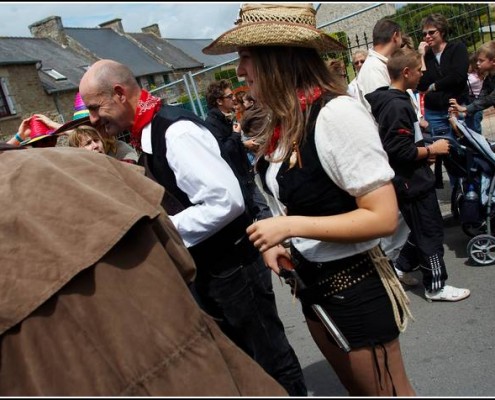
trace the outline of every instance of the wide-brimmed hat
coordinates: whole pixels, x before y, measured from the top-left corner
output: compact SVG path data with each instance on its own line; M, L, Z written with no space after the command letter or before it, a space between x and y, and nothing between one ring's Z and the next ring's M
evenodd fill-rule
M333 51L343 51L347 48L324 31L316 29L316 12L311 3L276 3L272 4L260 3L246 3L240 10L239 17L236 23L236 27L224 33L201 51L206 54L215 55L235 52L240 47L267 46L288 46L313 48L322 53Z
M81 125L91 125L89 117L89 112L82 99L79 92L76 95L74 102L74 110L73 119L65 123L55 130L48 127L42 120L35 116L31 117L30 121L30 128L31 130L30 137L21 143L21 146L29 145L40 140L57 135L63 134Z
M29 120L30 134L28 139L24 140L21 144L21 146L29 145L30 144L46 138L55 135L55 130L49 127L45 124L43 120L39 119L37 116L33 115Z

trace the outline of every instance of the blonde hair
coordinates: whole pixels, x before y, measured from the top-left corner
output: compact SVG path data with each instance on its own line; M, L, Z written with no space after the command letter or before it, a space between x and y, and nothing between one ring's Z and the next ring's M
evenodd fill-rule
M86 125L82 125L77 127L70 132L68 138L68 143L70 147L83 147L86 138L90 138L94 140L101 140L105 154L108 154L110 152L116 152L117 141L115 137L109 138L103 138L98 131L98 130L93 127Z
M481 54L485 55L488 59L493 60L495 57L495 41L492 40L481 45L480 47L477 51L477 55Z
M281 159L285 159L291 151L294 143L299 144L304 141L307 129L308 119L312 108L309 104L305 111L301 110L297 92L302 90L307 98L316 86L321 88L322 92L337 95L345 95L346 91L342 86L341 81L331 74L323 59L316 50L311 48L274 46L266 47L258 47L249 47L250 55L253 63L254 73L257 80L257 88L256 97L261 106L266 108L272 118L262 134L266 142L259 148L259 154L265 153L270 145L275 126L280 126L281 130L279 145L282 150Z

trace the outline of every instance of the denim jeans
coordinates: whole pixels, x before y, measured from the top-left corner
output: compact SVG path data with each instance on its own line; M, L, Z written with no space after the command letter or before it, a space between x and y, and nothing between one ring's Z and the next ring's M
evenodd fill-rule
M482 129L483 111L478 111L472 115L468 115L465 119L466 125L471 129L481 134L482 134Z
M436 111L430 110L425 108L425 115L424 117L429 124L428 127L430 131L433 138L440 136L449 138L456 141L454 133L449 121L449 115L447 111ZM449 177L451 188L454 188L456 181L459 179L449 173ZM441 158L438 158L437 161L436 168L440 168Z
M260 254L254 262L234 267L218 274L204 273L199 276L195 283L195 288L201 306L217 320L220 326L227 336L264 368L266 372L281 384L291 396L307 396L307 390L299 361L285 334L284 327L278 315L272 284L271 270L266 267Z
M447 136L451 138L451 139L455 139L449 120L449 116L447 111L436 111L425 109L425 118L429 124L428 127L433 137L438 136Z

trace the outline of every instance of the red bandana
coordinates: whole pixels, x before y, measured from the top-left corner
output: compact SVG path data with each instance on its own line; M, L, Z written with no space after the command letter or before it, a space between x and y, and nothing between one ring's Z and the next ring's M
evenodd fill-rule
M131 143L135 148L141 149L141 140L142 130L146 125L150 123L154 116L160 109L162 105L161 99L152 95L148 92L142 88L140 98L138 103L132 128L131 129Z
M302 89L297 89L297 94L302 112L305 112L308 104L311 105L316 100L322 96L322 92L320 87L315 87L308 97L306 97ZM280 140L281 128L278 124L274 129L274 131L270 141L270 144L267 150L267 156L271 155L276 148L278 144L279 138Z

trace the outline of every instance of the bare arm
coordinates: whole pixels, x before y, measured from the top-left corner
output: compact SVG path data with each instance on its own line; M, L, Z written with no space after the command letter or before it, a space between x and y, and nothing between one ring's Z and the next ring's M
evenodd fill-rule
M247 231L249 238L259 250L263 252L291 237L300 237L324 241L347 243L356 243L393 234L397 226L398 209L395 191L391 182L363 196L356 198L358 209L338 215L317 217L297 216L280 216L258 221L248 227Z
M30 123L31 117L24 119L21 123L18 129L18 133L6 142L15 146L20 146L21 143L27 139L28 139L31 132ZM20 138L21 140L18 139Z

